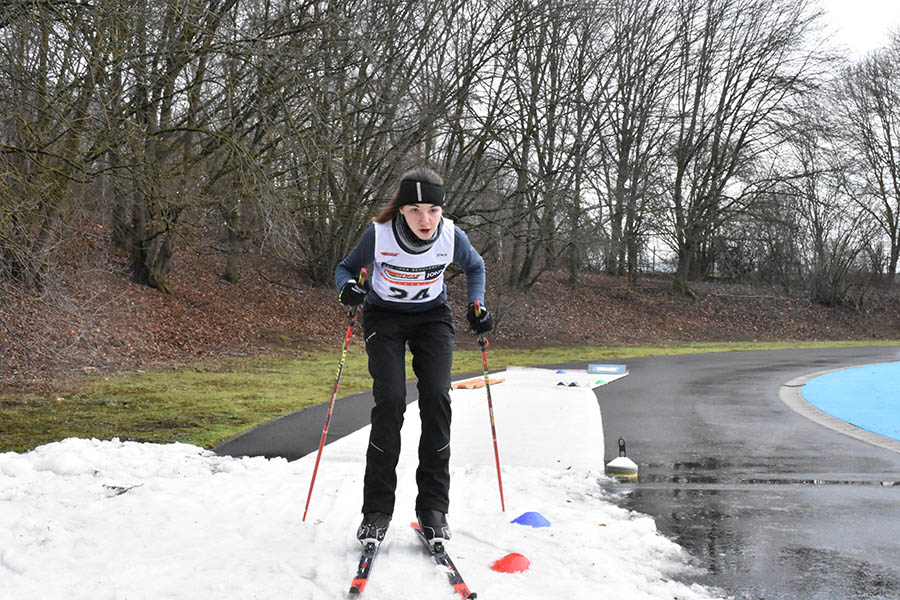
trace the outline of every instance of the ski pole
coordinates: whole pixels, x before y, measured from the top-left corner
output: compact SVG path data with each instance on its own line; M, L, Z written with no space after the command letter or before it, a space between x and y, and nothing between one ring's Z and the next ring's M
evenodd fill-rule
M348 325L346 330L344 343L329 406L326 415L310 484L302 521L305 522L324 446L326 440L333 411L340 381L354 325L356 325L358 305L351 308L348 312ZM362 285L366 277L366 269L364 268L360 271L359 284Z
M495 421L486 356L486 349L488 345L488 341L483 334L479 334L477 339L481 350L482 359L489 412L495 459L502 513L505 512L505 505L498 446ZM479 302L476 300L474 304L476 317L480 317L481 313L481 307Z

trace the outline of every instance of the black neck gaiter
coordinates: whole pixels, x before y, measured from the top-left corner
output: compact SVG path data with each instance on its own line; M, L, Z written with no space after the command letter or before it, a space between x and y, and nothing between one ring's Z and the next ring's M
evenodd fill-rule
M420 254L430 249L438 238L442 230L443 220L439 221L438 226L433 236L427 240L423 240L416 235L409 226L402 214L398 212L393 220L393 231L398 242L404 250L412 254Z

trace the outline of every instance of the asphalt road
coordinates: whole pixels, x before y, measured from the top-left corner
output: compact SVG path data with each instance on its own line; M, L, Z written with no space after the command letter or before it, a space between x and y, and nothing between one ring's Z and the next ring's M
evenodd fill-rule
M279 457L294 460L317 451L320 441L329 403L325 402L263 424L219 444L214 451L221 455L236 456L263 456L267 458ZM354 432L370 423L370 413L373 403L371 391L337 399L330 423L326 444L330 444L344 436ZM407 387L407 403L417 400L416 382L408 382Z
M787 407L779 396L779 389L791 380L814 372L869 363L900 360L900 347L723 353L627 359L630 375L596 391L602 411L607 460L618 455L617 438L626 438L629 457L639 465L639 482L606 486L619 505L653 516L660 531L688 550L701 570L690 580L720 588L725 596L741 600L805 600L900 599L900 453L866 443L815 423ZM221 454L297 458L317 449L327 406L321 405L263 425L215 448ZM329 434L330 442L368 423L369 393L338 400ZM408 399L415 399L414 383L409 385ZM574 364L552 366L585 367Z
M694 580L715 586L737 599L834 600L900 598L900 454L858 440L815 423L788 408L779 397L779 387L795 378L813 372L861 364L900 360L898 347L722 353L627 360L631 375L597 390L604 422L607 458L617 456L616 439L626 438L629 457L639 465L639 483L611 486L622 506L654 516L658 529L689 551L707 572Z

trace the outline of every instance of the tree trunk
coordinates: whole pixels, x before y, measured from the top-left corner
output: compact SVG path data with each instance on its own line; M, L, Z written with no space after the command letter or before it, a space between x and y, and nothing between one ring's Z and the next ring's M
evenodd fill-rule
M678 248L678 261L676 271L669 289L671 293L693 297L695 296L689 284L693 258L694 254L694 248L693 243L688 240Z
M240 261L243 248L243 240L233 226L227 226L227 243L226 262L223 275L224 279L230 283L235 283L239 281L240 277Z

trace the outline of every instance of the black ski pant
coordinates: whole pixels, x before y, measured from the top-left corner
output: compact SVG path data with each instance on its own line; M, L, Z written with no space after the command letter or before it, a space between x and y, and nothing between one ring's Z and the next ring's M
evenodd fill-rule
M449 391L454 339L454 330L450 308L445 304L421 313L401 313L366 304L363 321L370 375L373 379L374 406L371 412L371 432L367 451L364 484L363 513L378 511L393 515L397 482L396 468L401 450L401 432L406 406L405 352L407 343L413 358L412 365L417 381L421 431L418 449L419 464L416 473L417 487L416 510L433 509L448 513L450 476L449 472L451 412Z

